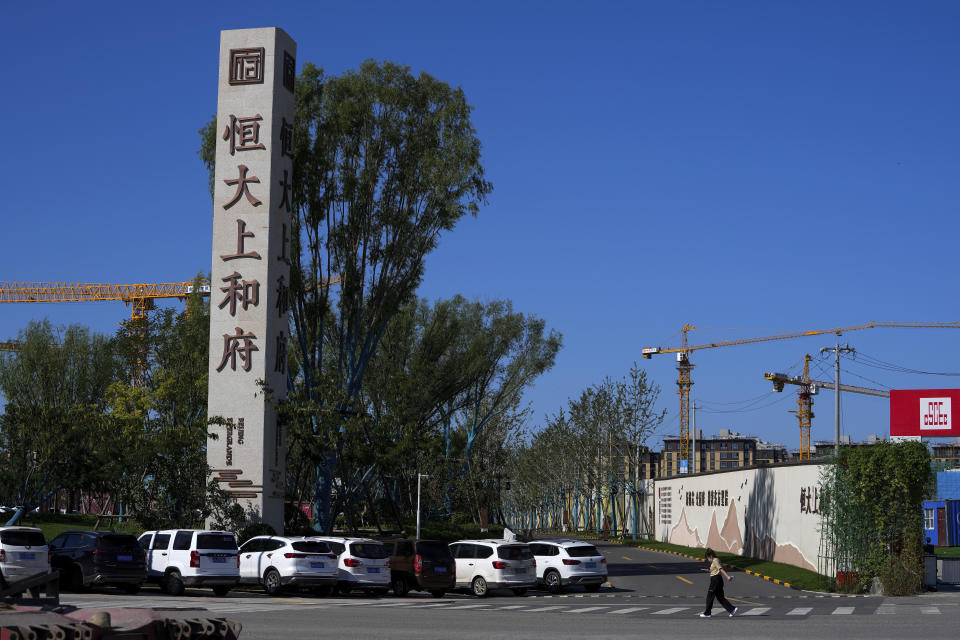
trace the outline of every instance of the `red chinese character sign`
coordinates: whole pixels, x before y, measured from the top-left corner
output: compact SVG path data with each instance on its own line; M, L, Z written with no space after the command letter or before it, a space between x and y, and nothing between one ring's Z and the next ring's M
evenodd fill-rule
M890 395L890 436L951 437L960 435L960 420L955 419L952 410L955 405L960 410L960 389L929 389L925 390L891 390Z
M249 513L283 532L285 438L273 407L259 384L265 380L274 400L286 397L289 290L290 178L293 173L291 148L294 116L295 42L277 27L223 31L221 35L213 222L212 281L208 416L224 418L227 425L219 429L219 439L207 441L207 460L222 488L231 493Z

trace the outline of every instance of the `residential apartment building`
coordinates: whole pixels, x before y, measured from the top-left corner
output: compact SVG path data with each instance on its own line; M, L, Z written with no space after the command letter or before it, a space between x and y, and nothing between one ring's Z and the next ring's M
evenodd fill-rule
M960 468L960 438L950 442L942 443L934 443L932 446L932 459L944 468Z
M756 464L757 448L759 441L758 437L736 433L728 429L723 429L711 438L704 438L702 430L698 430L697 437L692 443L694 455L694 468L690 472L725 470L746 467ZM663 441L660 470L661 477L667 477L679 474L680 464L680 440L678 436L666 436ZM764 460L769 459L769 454L765 454Z

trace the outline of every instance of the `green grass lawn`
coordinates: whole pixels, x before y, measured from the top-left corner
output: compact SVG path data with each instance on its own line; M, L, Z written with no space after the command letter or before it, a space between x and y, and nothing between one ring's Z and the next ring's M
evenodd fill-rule
M88 514L71 514L67 515L55 514L39 514L29 513L24 515L17 524L21 526L39 527L48 541L63 531L76 529L81 530L92 530L96 524L97 516ZM142 532L142 528L133 520L125 518L123 523L116 523L116 519L102 519L99 530L106 531L110 530L138 535Z
M939 558L955 558L960 557L960 547L936 547L935 550L935 555Z

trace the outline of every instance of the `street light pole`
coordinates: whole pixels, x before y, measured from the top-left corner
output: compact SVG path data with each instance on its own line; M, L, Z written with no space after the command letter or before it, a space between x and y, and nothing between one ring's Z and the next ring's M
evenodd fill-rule
M417 498L416 521L416 539L419 540L420 538L420 518L421 478L428 477L426 478L432 477L427 474L423 474L417 473Z

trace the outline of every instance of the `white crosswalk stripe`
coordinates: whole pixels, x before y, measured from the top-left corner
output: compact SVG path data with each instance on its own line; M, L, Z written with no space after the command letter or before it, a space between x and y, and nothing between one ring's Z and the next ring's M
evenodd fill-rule
M755 607L749 610L737 615L748 616L757 616L762 615L770 611L770 607Z
M877 609L875 613L881 615L891 615L896 614L896 607L893 605L882 605Z
M607 606L596 606L592 607L580 608L575 608L568 611L566 613L582 614L583 613L600 610L610 608Z
M447 608L450 610L460 610L480 608L485 608L493 606L489 604L469 604L467 605L455 605Z
M663 610L651 612L651 615L668 615L689 609L691 607L672 607L674 608L663 609Z
M542 612L555 610L562 609L566 608L562 606L549 606L543 607L523 610L526 612Z
M497 607L496 610L509 610L522 609L527 607L527 605L511 605L507 606Z
M856 607L837 607L832 613L832 615L849 615L853 613Z
M805 615L811 612L813 607L799 607L791 610L785 615Z
M941 613L938 607L935 606L923 607L920 613L929 615L932 614L939 614Z
M620 609L609 612L611 614L626 614L644 610L648 609L650 607L630 607L628 608Z

